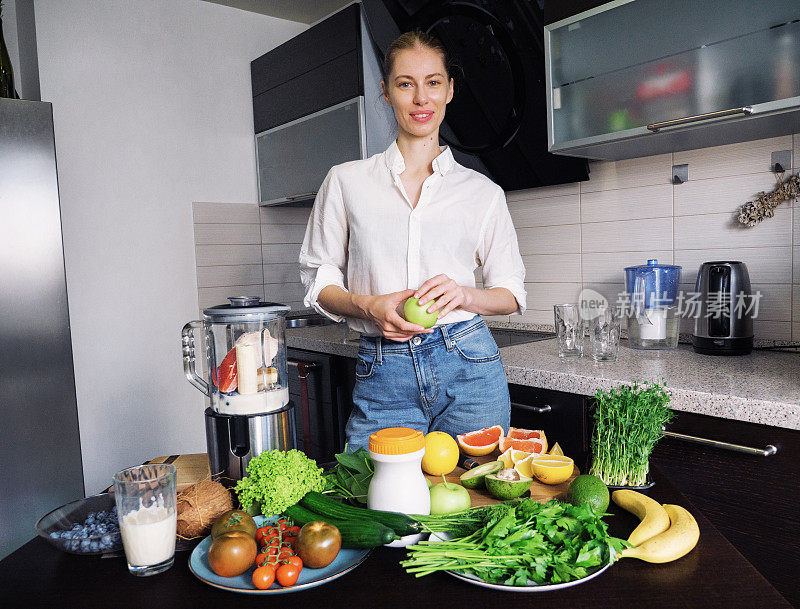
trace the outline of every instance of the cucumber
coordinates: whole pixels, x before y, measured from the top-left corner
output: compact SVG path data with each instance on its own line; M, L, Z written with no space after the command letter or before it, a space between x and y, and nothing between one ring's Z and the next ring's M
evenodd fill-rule
M322 521L335 526L339 529L342 539L342 547L349 548L370 548L388 544L399 538L392 529L374 521L338 520L312 512L299 505L294 505L284 510L284 514L298 525L302 526L308 522L317 521Z
M328 517L343 520L371 520L382 524L388 527L401 537L422 532L422 528L419 522L405 514L396 512L373 510L347 505L314 491L307 493L300 501L300 505L312 511Z
M463 486L468 489L476 489L484 486L486 475L495 474L503 468L502 461L493 461L468 470L460 476L460 481Z

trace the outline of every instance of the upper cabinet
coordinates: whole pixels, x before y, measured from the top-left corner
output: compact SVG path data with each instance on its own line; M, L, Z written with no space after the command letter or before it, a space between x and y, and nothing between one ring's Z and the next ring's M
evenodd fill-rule
M800 132L800 3L796 0L687 0L671 2L660 0L617 0L546 25L545 30L549 151L557 153L588 158L614 160L710 146Z

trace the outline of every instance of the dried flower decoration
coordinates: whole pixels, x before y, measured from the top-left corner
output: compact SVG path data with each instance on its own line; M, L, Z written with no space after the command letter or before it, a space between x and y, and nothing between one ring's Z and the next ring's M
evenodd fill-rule
M800 175L796 174L790 175L787 179L783 180L783 172L778 177L778 185L770 193L760 192L755 199L741 206L738 217L739 222L749 227L755 226L766 218L772 218L776 207L784 202L800 197Z

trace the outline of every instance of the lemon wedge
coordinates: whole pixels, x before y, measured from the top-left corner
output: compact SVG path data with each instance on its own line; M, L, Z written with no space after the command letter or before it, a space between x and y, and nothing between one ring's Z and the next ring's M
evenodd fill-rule
M548 454L551 455L557 455L564 456L563 450L561 448L557 441L551 448Z
M534 476L532 465L535 455L532 455L520 460L515 463L514 468L521 476L528 478L533 478Z
M572 459L564 456L550 455L545 455L532 460L531 467L533 475L541 482L552 485L564 482L570 478L574 469L574 463Z
M532 453L516 449L511 448L511 455L512 463L514 464L527 458L531 456Z
M510 448L503 452L500 456L498 460L503 463L504 468L514 468L514 463L512 455L513 448Z

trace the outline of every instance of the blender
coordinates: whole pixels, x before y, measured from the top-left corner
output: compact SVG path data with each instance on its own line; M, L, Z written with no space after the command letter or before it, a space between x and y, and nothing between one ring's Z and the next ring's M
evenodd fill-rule
M626 313L629 346L638 349L669 349L676 348L678 343L680 320L677 299L682 266L659 264L657 259L651 259L644 265L625 267L626 287L632 305Z
M203 319L187 323L182 329L182 339L184 370L188 380L209 398L210 405L205 411L206 439L212 478L230 484L242 478L251 459L266 451L274 449L287 450L295 447L294 406L289 399L285 338L285 316L291 307L282 304L263 302L257 297L229 297L230 304L214 306L203 310ZM196 372L195 330L201 330L205 353L204 363L205 379Z

